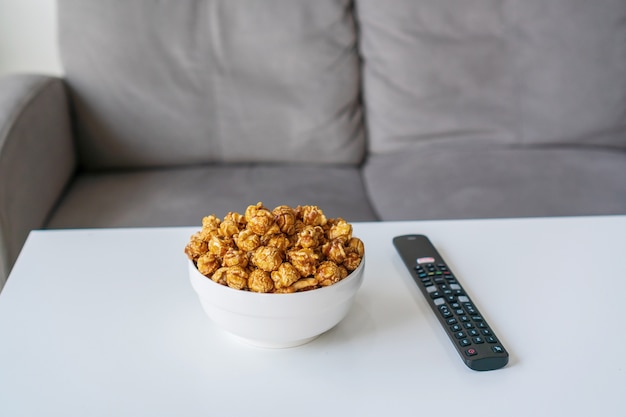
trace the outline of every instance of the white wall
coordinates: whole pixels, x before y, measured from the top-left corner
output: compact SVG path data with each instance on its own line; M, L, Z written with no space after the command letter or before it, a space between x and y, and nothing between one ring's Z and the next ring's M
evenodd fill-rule
M62 75L62 70L58 54L56 31L56 0L0 0L0 76L12 72L33 72L57 75Z

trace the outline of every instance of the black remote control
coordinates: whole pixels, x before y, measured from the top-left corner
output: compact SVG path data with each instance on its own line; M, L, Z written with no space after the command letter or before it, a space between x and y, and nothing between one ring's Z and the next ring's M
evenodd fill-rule
M482 371L498 369L504 367L508 362L509 355L484 318L461 285L457 277L448 267L446 263L428 238L423 235L404 235L393 238L393 243L417 284L428 301L431 308L439 320L456 349L466 365L473 370Z

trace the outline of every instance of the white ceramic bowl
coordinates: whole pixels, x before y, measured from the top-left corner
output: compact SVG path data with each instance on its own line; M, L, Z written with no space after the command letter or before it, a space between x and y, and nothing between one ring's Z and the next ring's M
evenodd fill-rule
M262 347L277 348L293 347L307 343L336 325L346 316L362 283L365 258L363 258L358 268L345 278L337 283L329 286L307 291L288 294L265 294L233 289L215 282L199 273L193 262L188 261L188 268L191 284L198 295L204 311L213 322L224 330L253 345Z

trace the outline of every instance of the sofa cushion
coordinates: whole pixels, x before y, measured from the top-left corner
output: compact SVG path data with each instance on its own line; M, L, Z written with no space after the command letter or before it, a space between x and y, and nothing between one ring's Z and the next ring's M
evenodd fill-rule
M200 224L202 217L211 214L222 217L230 211L244 212L248 205L261 201L270 208L284 203L293 206L308 204L318 205L329 217L342 217L349 221L376 220L366 196L360 173L357 168L330 166L320 171L318 167L277 165L267 166L246 164L239 165L132 171L98 174L85 173L78 176L48 223L48 228L101 227L186 226Z
M626 214L626 151L613 151L602 149L528 147L511 149L497 148L487 149L440 146L433 146L419 151L376 155L370 158L363 172L367 188L377 214L385 220L479 218L504 217L592 215Z
M363 76L366 113L372 150L377 153L414 149L417 145L433 142L514 145L584 145L626 148L626 2L622 0L589 1L585 0L431 0L422 1L404 0L357 0L363 62Z
M79 154L82 165L88 168L167 166L198 163L261 161L357 164L363 159L364 138L359 100L359 71L355 29L350 0L214 0L158 1L148 0L108 1L59 0L60 52L75 111Z

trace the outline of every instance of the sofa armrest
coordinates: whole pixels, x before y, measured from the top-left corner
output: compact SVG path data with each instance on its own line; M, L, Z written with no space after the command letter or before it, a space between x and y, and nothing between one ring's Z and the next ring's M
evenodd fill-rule
M0 286L1 290L28 234L32 229L41 228L73 173L76 164L66 90L62 79L43 75L16 74L0 77Z

